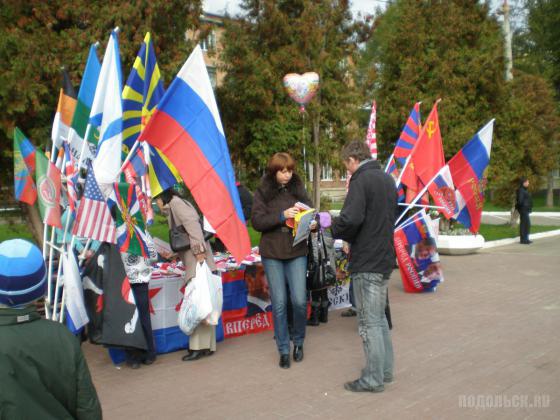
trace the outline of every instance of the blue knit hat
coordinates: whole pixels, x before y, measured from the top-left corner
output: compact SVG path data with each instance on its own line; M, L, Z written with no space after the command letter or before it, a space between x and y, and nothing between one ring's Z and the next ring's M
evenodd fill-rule
M35 245L28 241L20 239L13 239L0 243L0 304L12 307L22 307L44 296L47 285L47 273L43 257L41 252Z

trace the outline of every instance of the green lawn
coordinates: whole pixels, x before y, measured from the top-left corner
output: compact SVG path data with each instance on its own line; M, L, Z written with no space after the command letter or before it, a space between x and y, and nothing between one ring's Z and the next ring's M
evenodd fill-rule
M519 227L517 226L512 228L509 224L501 225L495 225L481 224L479 232L484 237L485 241L490 241L508 238L513 238L519 236ZM536 233L560 229L560 226L554 226L532 225L531 228L531 233Z
M543 191L537 193L533 194L533 212L560 212L560 195L557 193L554 194L554 207L545 207L546 199L546 193ZM499 206L492 203L488 201L485 201L484 206L484 211L510 211L512 208L505 206ZM333 202L329 204L331 210L341 210L343 202Z
M512 228L508 224L500 225L494 225L482 224L480 228L480 232L484 237L486 241L490 241L507 238L512 238L519 235L519 231L518 227ZM0 227L0 242L8 239L21 238L32 240L32 236L26 225L22 224L2 224ZM154 236L162 239L168 242L168 230L167 223L164 218L156 217L156 221L149 231ZM531 228L531 233L536 233L559 229L560 227L556 226L549 226L533 225ZM248 228L252 246L258 245L261 234L250 227Z

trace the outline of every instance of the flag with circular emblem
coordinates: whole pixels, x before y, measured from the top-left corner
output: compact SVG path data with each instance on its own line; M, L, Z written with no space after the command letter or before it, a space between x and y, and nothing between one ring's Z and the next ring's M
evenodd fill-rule
M47 225L57 227L62 229L60 207L61 174L59 169L50 161L41 150L37 149L35 154L36 172L36 182L39 207L43 222Z

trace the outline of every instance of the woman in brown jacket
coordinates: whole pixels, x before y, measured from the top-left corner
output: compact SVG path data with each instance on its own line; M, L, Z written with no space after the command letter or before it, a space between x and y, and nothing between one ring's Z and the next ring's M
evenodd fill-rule
M156 202L162 213L167 216L170 229L172 218L176 226L183 225L189 237L191 245L189 249L178 253L186 270L185 278L187 283L196 275L196 264L202 264L205 260L210 270L214 271L216 269L211 248L209 242L204 240L204 236L200 220L198 213L192 204L181 198L175 190L171 188L164 191L156 197ZM200 359L202 357L212 355L216 349L216 339L215 326L208 325L202 322L189 337L189 350L187 354L181 358L184 361L191 361Z
M288 153L276 153L270 159L267 166L266 173L254 195L251 221L254 229L262 233L259 248L268 281L271 296L276 344L280 355L280 368L290 368L290 341L287 317L287 284L289 285L290 295L293 308L293 340L294 344L293 359L297 362L303 360L303 344L305 336L307 303L306 288L307 246L305 241L293 247L293 231L286 224L286 220L294 217L300 210L294 206L298 201L310 205L310 201L302 181L294 172L295 162Z

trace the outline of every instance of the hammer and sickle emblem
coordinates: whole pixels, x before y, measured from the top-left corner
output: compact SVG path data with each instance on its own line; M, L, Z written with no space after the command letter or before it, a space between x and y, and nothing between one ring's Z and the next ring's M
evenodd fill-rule
M427 124L426 130L428 134L429 138L431 138L433 134L434 134L436 130L434 126L434 121L430 120Z

